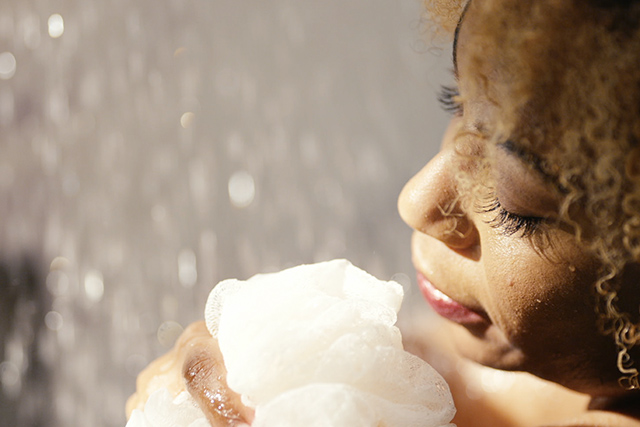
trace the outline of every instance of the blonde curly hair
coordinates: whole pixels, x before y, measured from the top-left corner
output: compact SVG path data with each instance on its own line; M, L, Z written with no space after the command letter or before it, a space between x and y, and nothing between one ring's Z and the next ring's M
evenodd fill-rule
M637 306L631 311L622 309L620 278L631 271L639 277L633 265L640 262L640 1L568 0L473 0L476 15L482 24L474 27L474 45L469 48L472 56L471 65L463 72L475 82L472 90L488 94L499 84L501 92L509 94L499 103L501 118L494 125L490 139L500 141L500 135L517 136L519 143L544 148L545 167L554 177L566 196L559 212L561 220L572 227L578 239L592 250L602 262L602 275L595 285L595 299L602 332L612 336L618 350L618 368L621 374L620 384L627 389L640 389L638 365L630 353L640 341L640 320ZM426 10L440 32L452 33L467 2L462 0L425 0ZM500 58L499 66L510 78L505 82L493 81L481 71L491 69L486 58Z

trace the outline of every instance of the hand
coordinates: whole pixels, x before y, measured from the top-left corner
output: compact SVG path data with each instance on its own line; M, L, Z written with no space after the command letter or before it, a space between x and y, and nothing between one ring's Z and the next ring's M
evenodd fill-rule
M135 408L142 409L150 394L159 387L166 387L175 397L184 390L188 391L206 416L212 427L237 427L249 425L254 417L254 411L241 403L240 395L229 389L226 383L226 370L217 341L209 333L204 322L196 322L185 329L171 351L153 362L138 376L137 391L127 402L127 418Z
M186 382L186 388L196 401L207 417L212 426L239 426L248 425L254 418L253 410L243 405L240 399L240 395L228 388L226 381L226 370L221 352L218 346L217 340L210 335L203 321L189 327L185 332L193 333L194 337L189 340L188 349L185 353L182 374Z

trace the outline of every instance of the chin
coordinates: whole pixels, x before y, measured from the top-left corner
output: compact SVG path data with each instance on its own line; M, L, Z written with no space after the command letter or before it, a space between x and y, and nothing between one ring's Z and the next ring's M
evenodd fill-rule
M522 371L525 367L525 358L523 352L509 342L501 331L494 324L487 327L475 329L455 324L451 324L453 339L458 353L463 357L472 361L488 367L509 371Z
M572 355L566 358L533 357L509 342L505 336L496 326L492 325L479 330L447 322L458 354L464 358L487 367L507 371L517 371L530 373L540 378L560 385L566 388L595 397L616 397L629 392L618 384L619 373L616 367L615 359L603 361L596 361L589 357L581 357L577 355Z

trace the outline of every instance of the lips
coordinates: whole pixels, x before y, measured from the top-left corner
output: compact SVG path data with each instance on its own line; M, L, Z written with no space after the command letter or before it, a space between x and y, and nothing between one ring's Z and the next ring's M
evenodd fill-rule
M436 313L445 318L454 322L465 325L469 325L483 323L487 323L486 319L476 312L462 305L445 294L436 288L422 273L418 272L418 284L421 291L426 300Z

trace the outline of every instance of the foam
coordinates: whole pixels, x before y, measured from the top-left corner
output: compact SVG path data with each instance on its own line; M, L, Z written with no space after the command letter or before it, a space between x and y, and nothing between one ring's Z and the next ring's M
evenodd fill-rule
M277 273L257 275L244 282L233 279L224 281L217 285L209 296L205 312L207 326L212 335L217 337L227 370L227 382L230 388L241 394L245 403L256 409L255 427L287 426L365 426L432 427L449 426L455 410L447 384L427 363L403 350L400 333L395 324L403 296L402 288L398 283L380 281L345 260L335 260L323 263L299 266Z

